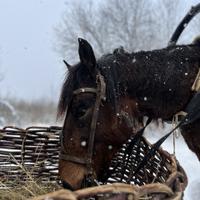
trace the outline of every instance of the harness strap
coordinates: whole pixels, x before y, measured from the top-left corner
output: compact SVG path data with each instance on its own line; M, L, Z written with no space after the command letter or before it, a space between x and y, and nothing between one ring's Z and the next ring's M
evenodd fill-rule
M96 128L98 117L99 110L102 99L105 100L105 84L103 76L99 73L98 72L97 79L97 95L95 104L93 113L91 125L90 130L89 140L88 147L88 158L87 160L89 161L87 166L90 174L91 172L92 174L92 168L91 164L92 160L94 146L94 142L95 136Z
M92 88L86 87L84 88L80 88L74 91L73 94L73 95L77 95L81 93L97 93L97 89L96 88Z
M80 158L76 156L69 155L66 150L64 146L64 138L63 131L64 130L60 131L60 143L61 147L59 157L59 159L72 162L80 164L87 164L88 162L88 160L84 158Z
M88 162L88 160L83 158L80 158L76 156L72 156L64 153L60 153L59 158L63 160L72 162L80 164L87 164Z

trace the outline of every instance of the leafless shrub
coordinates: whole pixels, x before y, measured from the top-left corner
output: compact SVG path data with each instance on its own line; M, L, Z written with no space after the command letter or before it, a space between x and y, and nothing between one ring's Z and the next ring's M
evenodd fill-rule
M122 46L131 51L142 49L152 49L162 45L166 45L175 27L178 23L178 19L177 15L180 4L180 1L168 0L164 1L138 0L126 0L122 1L118 0L110 0L108 1L104 0L99 2L89 1L85 2L79 0L67 1L66 6L66 10L64 14L62 23L56 27L57 40L56 49L63 57L72 58L73 62L77 55L77 37L83 37L89 40L92 44L95 50L96 55L99 56L112 50L117 47Z
M58 122L56 120L57 104L54 102L43 99L35 101L30 102L30 101L21 100L17 100L12 98L11 97L9 101L15 109L17 117L18 117L18 121L10 121L9 124L3 124L6 125L25 126L41 125L43 124L50 125L54 125Z

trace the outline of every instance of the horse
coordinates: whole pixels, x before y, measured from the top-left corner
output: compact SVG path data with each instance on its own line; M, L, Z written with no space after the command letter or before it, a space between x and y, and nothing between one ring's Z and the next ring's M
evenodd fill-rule
M71 66L66 62L68 73L62 87L58 108L58 117L65 117L61 137L61 146L59 162L59 174L65 187L72 190L78 189L89 184L94 184L97 179L101 181L104 173L109 166L110 161L123 144L132 136L134 136L144 125L144 117L155 120L160 118L164 121L170 121L177 112L184 111L188 103L197 91L191 89L194 83L200 68L200 38L190 45L173 45L165 48L150 51L128 52L121 48L117 48L113 52L96 59L93 49L89 42L81 38L78 39L79 47L78 51L80 60L77 64ZM181 132L188 146L197 156L200 160L200 119L196 119L192 124L187 124L181 127Z

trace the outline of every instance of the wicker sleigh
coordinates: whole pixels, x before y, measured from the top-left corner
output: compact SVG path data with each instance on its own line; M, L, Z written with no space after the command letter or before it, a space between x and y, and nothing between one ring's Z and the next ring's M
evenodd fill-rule
M37 199L46 199L50 198L54 200L59 199L85 199L93 197L96 199L176 199L182 199L184 190L187 185L187 177L184 171L177 161L175 157L166 152L161 149L148 161L146 165L139 170L136 174L134 174L142 160L151 147L151 145L145 138L141 137L139 141L130 147L131 139L125 144L123 146L112 161L109 169L105 175L105 181L98 186L80 190L73 192L65 190L61 190L54 193L36 198ZM0 181L7 187L13 187L13 179L17 183L25 181L30 178L38 179L44 183L55 182L59 182L57 169L59 146L59 135L60 127L30 127L26 129L22 129L11 127L6 127L0 131ZM12 185L8 184L12 181ZM27 171L30 173L27 176Z

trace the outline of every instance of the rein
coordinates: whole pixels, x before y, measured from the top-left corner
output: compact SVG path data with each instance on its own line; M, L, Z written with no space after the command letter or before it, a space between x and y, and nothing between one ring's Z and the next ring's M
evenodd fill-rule
M61 135L60 139L61 143L61 148L59 158L62 160L68 161L84 165L86 165L87 170L88 174L87 173L86 181L94 182L94 172L92 164L92 160L94 149L94 143L96 128L98 117L99 110L101 103L101 102L106 100L106 85L104 79L104 77L98 71L96 78L97 88L91 88L87 87L78 89L73 92L73 95L80 95L83 93L94 93L96 96L96 100L94 106L94 107L90 129L88 144L87 154L86 158L82 158L75 156L69 155L64 145L64 137L63 130L61 131Z

